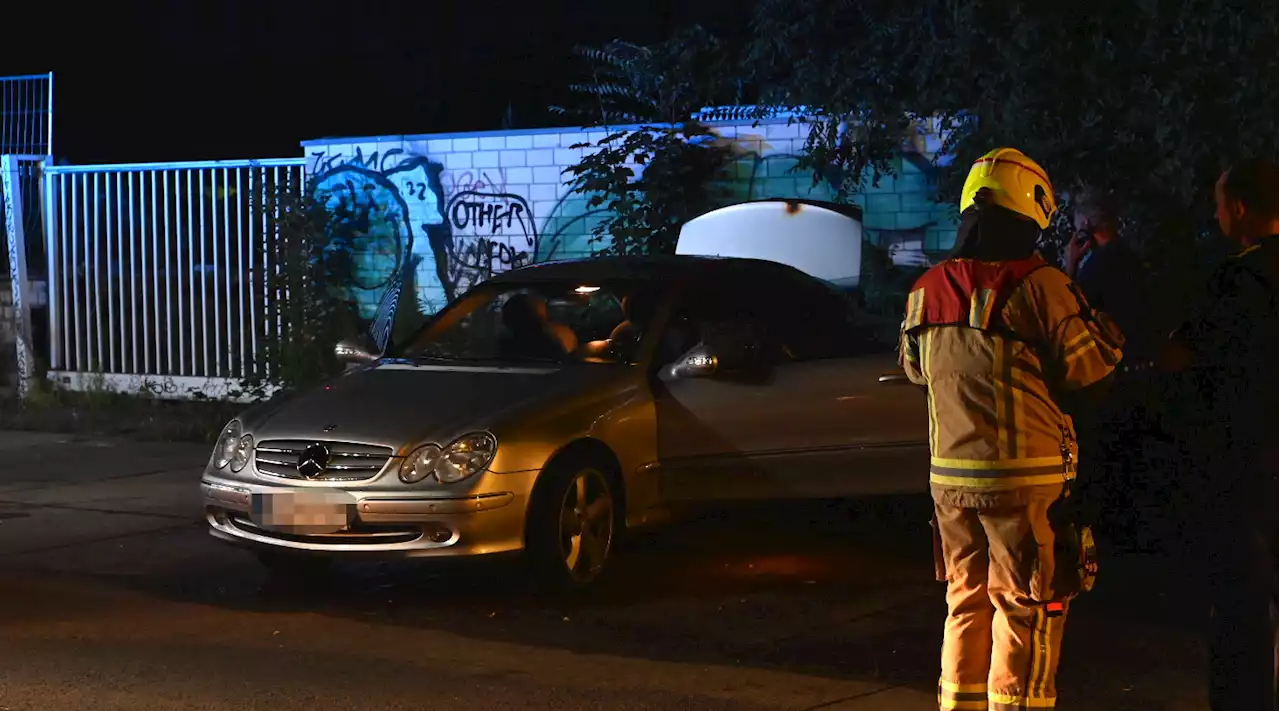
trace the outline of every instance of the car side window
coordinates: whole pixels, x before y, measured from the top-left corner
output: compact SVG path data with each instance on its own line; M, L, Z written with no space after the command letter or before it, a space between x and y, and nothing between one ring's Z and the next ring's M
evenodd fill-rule
M669 324L664 357L670 362L698 344L702 338L704 329L708 323L732 323L755 328L765 340L766 356L773 364L854 357L874 351L860 332L852 302L822 283L786 273L763 272L746 274L734 274L695 285L680 300Z
M658 359L663 364L673 362L703 341L709 328L721 325L735 325L748 326L760 331L765 330L767 300L753 283L731 275L717 275L704 280L690 284L679 297L664 328Z
M783 275L769 288L768 328L780 344L782 353L792 362L854 357L866 354L869 350L862 342L851 304L834 290L819 282Z
M856 357L875 352L874 335L859 320L853 303L833 288L815 280L784 272L732 273L695 284L681 297L666 327L661 355L664 364L673 361L700 343L708 324L733 324L751 327L763 337L766 356L773 364Z

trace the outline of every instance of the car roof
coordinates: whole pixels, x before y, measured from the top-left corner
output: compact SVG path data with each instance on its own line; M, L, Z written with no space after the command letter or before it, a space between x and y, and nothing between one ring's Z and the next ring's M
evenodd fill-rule
M688 255L650 255L646 256L605 256L544 262L507 271L492 277L488 283L543 281L570 281L655 280L681 279L695 274L705 275L713 271L742 268L765 271L794 270L788 266L767 260Z

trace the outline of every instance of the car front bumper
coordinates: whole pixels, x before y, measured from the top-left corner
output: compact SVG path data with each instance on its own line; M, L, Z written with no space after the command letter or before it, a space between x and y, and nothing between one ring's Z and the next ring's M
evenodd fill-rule
M220 480L206 473L200 485L210 535L227 542L243 546L347 557L465 557L517 551L524 547L525 515L533 475L501 475L509 489L464 496L435 493L428 495L409 495L405 492L368 491L338 486L327 490L352 499L354 512L346 529L322 533L280 529L262 525L253 514L254 496L283 494L299 490L290 486L232 480ZM311 486L306 489L314 493L325 491Z

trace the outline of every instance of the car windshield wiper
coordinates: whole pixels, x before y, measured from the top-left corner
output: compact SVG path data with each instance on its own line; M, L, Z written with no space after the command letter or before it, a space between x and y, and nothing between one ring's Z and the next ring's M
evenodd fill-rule
M424 351L411 356L406 356L411 360L419 361L424 360L440 360L451 361L464 360L464 358L449 354L437 351Z
M527 355L502 355L498 356L478 355L454 355L437 352L423 352L409 358L413 360L441 360L453 362L469 361L478 362L498 362L502 361L527 362L560 363L564 361L551 357Z
M478 356L465 359L487 362L507 361L524 362L559 363L564 362L560 359L545 356L523 355L501 355L499 356Z

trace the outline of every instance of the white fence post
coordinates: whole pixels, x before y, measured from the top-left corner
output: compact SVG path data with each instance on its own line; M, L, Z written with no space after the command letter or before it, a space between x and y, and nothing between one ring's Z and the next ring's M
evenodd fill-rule
M26 244L22 211L23 203L19 195L22 188L19 162L15 155L1 155L0 160L0 190L3 194L6 221L5 228L6 232L15 323L19 396L25 400L30 391L34 375L34 357L32 349L30 302L30 285L27 279Z

